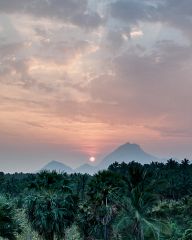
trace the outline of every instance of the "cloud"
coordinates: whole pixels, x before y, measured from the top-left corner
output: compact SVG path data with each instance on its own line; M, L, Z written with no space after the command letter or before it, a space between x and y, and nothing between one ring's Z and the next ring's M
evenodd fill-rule
M13 14L17 13L22 14L29 14L35 17L40 18L57 19L65 22L74 24L80 27L87 28L96 28L102 23L102 19L97 12L90 12L88 8L88 4L87 0L64 0L66 1L60 0L44 0L40 1L34 0L16 0L13 2L10 0L5 1L0 1L0 12L3 13Z
M162 137L170 138L175 139L188 138L192 138L192 132L188 127L187 125L187 127L183 126L179 128L179 126L163 126L159 127L159 126L157 127L153 126L149 126L147 127L151 130L155 130L153 131L159 132Z
M191 48L186 46L180 46L171 42L159 42L150 55L148 52L135 52L131 49L120 56L115 58L113 64L113 75L102 75L95 79L90 84L90 91L93 99L100 101L99 113L102 113L104 118L103 121L107 121L107 114L108 116L108 121L120 122L123 124L131 122L147 124L147 123L154 124L150 121L153 119L155 125L165 125L169 126L174 125L181 129L186 125L190 128L192 117L190 111L190 103L192 100L191 94L192 84L190 79L191 74L192 54ZM179 127L178 122L181 124Z
M149 5L147 2L147 1L127 0L128 1L123 0L119 0L111 4L111 15L113 18L117 18L123 21L125 21L129 24L133 24L134 25L138 24L138 22L143 20L146 21L148 20L149 22L153 17L154 19L154 12L155 8L153 5Z
M161 142L162 152L166 144L171 145L170 140L191 143L191 132L187 133L187 129L191 129L192 115L191 116L192 86L191 78L192 72L192 50L190 42L191 36L191 2L187 0L180 1L174 0L120 0L112 1L60 0L12 0L0 1L1 22L0 27L0 123L3 136L0 140L2 143L6 134L6 145L13 144L17 137L23 141L30 144L44 142L48 149L51 144L57 144L62 147L67 144L73 149L77 147L83 152L90 152L85 148L93 149L98 151L127 140L136 141L144 143L148 142L148 147Z
M92 29L96 28L104 23L104 20L100 17L98 13L94 12L90 13L86 13L77 15L76 14L72 20L73 23L78 26L82 27L86 29Z
M16 57L14 56L24 47L24 43L18 42L15 43L3 44L0 45L0 53L1 61L5 59L6 57L7 59L10 58Z
M144 22L149 22L151 23L160 22L165 25L168 25L173 28L177 29L182 32L190 39L192 38L192 32L191 27L192 21L191 17L192 7L192 2L189 0L185 0L181 1L177 0L149 1L127 0L119 0L111 4L111 17L115 19L119 20L125 23L130 26L137 26Z
M67 88L68 93L64 94L69 96L72 91L78 88L78 91L82 91L81 90L80 84L74 82L71 75L79 74L77 66L79 59L88 53L91 52L93 47L92 44L87 41L81 40L70 42L68 40L64 41L50 42L42 43L41 47L33 45L30 53L27 51L29 42L24 42L8 44L4 44L0 46L1 66L0 73L1 71L0 82L8 86L17 86L28 90L47 93L50 94L55 94L66 90ZM78 82L82 80L79 78Z
M189 0L177 1L179 0L173 1L175 0L169 0L171 1L166 0L164 3L164 5L159 7L160 16L159 17L160 21L180 30L182 32L190 39L192 39L192 32L191 27L192 21L191 17L192 7L192 2Z

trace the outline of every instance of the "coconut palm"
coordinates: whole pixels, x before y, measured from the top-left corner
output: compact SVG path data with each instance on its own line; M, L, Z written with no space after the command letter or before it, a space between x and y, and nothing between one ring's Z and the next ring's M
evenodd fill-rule
M166 167L169 169L176 169L179 165L179 163L175 160L171 158L168 160L167 159Z
M16 215L14 209L13 204L6 199L5 197L1 196L0 197L0 236L3 238L10 240L15 240L18 233L21 233L21 230L19 222L16 219Z
M89 180L89 175L87 174L82 174L78 173L80 174L76 174L76 178L75 181L76 179L75 189L77 193L77 194L79 197L80 201L83 201L85 199L86 193L87 184Z
M154 190L155 188L155 181L151 180L151 173L144 168L140 166L132 165L129 170L129 174L127 180L127 194L124 198L118 199L118 196L113 195L113 199L119 202L119 206L122 208L122 212L116 225L121 230L123 225L123 229L127 225L129 238L131 239L140 240L144 240L146 234L150 234L150 239L159 239L160 233L163 229L164 225L162 221L159 221L151 216L151 211L154 206L158 203L158 197Z
M184 233L182 239L183 240L191 240L192 238L192 229L187 229Z
M71 226L73 222L75 213L76 203L76 199L69 190L69 193L45 192L37 193L28 197L26 203L26 212L27 218L31 225L32 229L36 231L42 239L48 240L61 239L65 239L66 229Z
M101 224L103 227L103 236L104 240L106 240L110 239L111 231L111 225L113 220L116 213L115 203L111 201L111 193L114 191L119 191L122 186L123 188L124 184L124 183L121 176L118 174L114 172L106 170L105 170L96 174L93 178L89 184L89 192L88 196L89 196L91 202L94 202L94 206L96 210L96 215L98 220Z
M184 158L181 162L181 166L184 168L187 168L189 166L190 162L188 159Z
M115 213L114 203L113 206L109 196L113 190L121 186L122 182L121 177L117 174L113 172L105 170L98 173L93 176L88 185L88 191L87 202L80 204L79 209L77 220L77 223L80 229L83 239L89 239L93 236L97 238L106 240L111 239L111 224L113 220Z

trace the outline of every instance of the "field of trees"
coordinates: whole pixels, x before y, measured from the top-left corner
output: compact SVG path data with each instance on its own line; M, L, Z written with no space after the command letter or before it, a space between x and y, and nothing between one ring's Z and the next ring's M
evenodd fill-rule
M36 174L25 174L21 173L9 174L0 173L0 238L12 240L33 240L37 239L46 240L107 240L111 239L118 240L191 240L192 238L192 166L186 158L180 164L171 158L165 164L161 163L153 163L143 166L135 161L128 164L122 163L114 163L106 170L99 172L93 176L86 174L74 174L68 175L65 173L48 172L44 171Z

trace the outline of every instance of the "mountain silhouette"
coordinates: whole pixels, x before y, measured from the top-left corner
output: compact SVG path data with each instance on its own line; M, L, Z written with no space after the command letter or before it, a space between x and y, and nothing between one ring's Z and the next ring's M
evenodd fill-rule
M89 164L84 164L74 170L75 172L85 174L86 173L93 174L97 172L97 166L92 166Z
M115 162L115 161L120 163L123 162L128 163L132 161L136 161L141 163L142 164L149 163L153 161L158 161L160 160L156 157L145 152L140 146L136 144L127 143L120 146L111 153L104 158L98 166L98 169L104 169L108 168L108 166Z
M159 161L161 160L152 155L145 152L140 146L136 144L127 143L120 146L112 152L105 157L97 166L93 166L89 164L84 164L79 167L75 169L73 169L70 167L60 162L56 161L52 161L42 168L41 170L55 171L60 172L65 172L70 174L75 172L85 174L83 173L93 174L100 170L107 169L112 163L117 162L121 163L122 162L128 163L132 161L136 161L142 164L151 163L149 162L155 161Z
M56 161L52 161L50 162L41 169L41 171L45 170L47 171L51 171L49 172L53 171L60 172L65 172L69 174L73 173L75 171L72 168L60 162Z

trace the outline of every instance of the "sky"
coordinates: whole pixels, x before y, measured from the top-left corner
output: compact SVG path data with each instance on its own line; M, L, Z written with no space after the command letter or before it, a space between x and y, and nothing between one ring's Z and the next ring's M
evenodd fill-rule
M126 142L137 143L146 151L159 157L191 158L192 148L192 113L191 109L192 95L192 0L57 0L0 0L0 170L7 172L21 171L26 172L35 171L51 160L57 160L74 167L88 162L91 156L96 158L96 164L108 153L121 144Z

